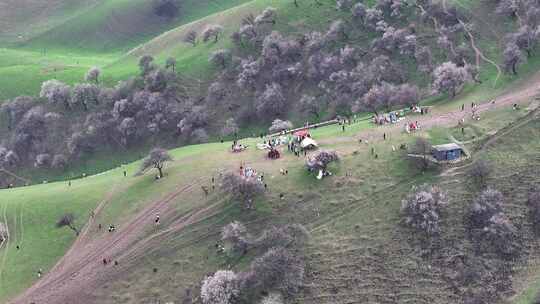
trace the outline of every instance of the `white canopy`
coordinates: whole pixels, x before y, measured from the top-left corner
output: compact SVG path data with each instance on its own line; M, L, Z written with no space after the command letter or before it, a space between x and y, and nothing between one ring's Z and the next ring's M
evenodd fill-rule
M312 138L308 137L306 137L301 143L301 147L305 149L305 148L309 148L318 147L318 144Z

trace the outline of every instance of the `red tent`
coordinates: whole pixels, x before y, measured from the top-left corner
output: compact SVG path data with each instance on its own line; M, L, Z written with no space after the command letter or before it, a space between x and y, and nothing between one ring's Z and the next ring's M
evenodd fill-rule
M309 135L309 131L304 129L305 130L300 130L293 133L294 136L303 137L307 137Z

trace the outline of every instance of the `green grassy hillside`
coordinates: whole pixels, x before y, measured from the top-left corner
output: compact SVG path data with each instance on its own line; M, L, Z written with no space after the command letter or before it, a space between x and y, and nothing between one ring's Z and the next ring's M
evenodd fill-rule
M55 27L102 2L102 0L92 0L88 1L78 0L74 1L56 0L45 1L27 0L8 0L0 2L0 42L8 44L14 44L26 41L35 37Z
M184 1L183 12L178 18L165 23L162 19L148 18L148 3L143 1L110 0L101 2L86 10L82 7L78 14L63 23L37 35L13 48L2 50L3 54L0 64L0 98L9 98L22 94L36 95L42 82L47 79L56 78L71 84L81 81L87 69L95 65L104 68L104 82L110 85L137 73L137 59L144 54L155 56L160 64L170 56L177 58L179 72L202 80L207 80L215 73L208 61L209 54L216 49L231 47L229 35L240 26L241 19L250 13L257 14L269 6L277 8L276 30L293 35L319 29L324 32L331 22L339 18L348 19L350 13L337 11L333 0L310 1L300 0L298 9L290 0L242 0ZM472 31L479 46L488 58L500 63L501 56L500 46L503 42L504 34L512 26L504 22L496 22L488 3L456 1L455 4L475 17L475 25ZM183 42L183 38L189 30L202 31L207 24L222 24L225 30L219 43L200 43L195 47ZM498 74L494 66L482 62L481 78L487 88L491 88ZM495 85L502 86L513 78L503 76ZM534 59L526 66L536 68L538 60ZM354 43L361 45L361 40Z
M0 15L5 31L0 32L0 43L4 48L0 48L0 99L5 99L24 94L37 95L42 82L54 78L72 84L83 81L84 74L92 66L106 67L116 61L129 50L168 30L241 4L249 0L228 0L182 1L181 13L173 19L164 19L153 14L150 1L96 0L95 2L73 1L57 1L44 7L29 0L25 5L11 1L1 4L7 8L4 12L10 12L15 18ZM104 81L110 85L135 73L138 68L134 65L129 67L129 73L121 73L105 70ZM14 38L9 35L17 32L20 27L23 32ZM32 20L28 26L28 20Z
M312 133L324 149L336 149L343 159L331 168L334 176L318 182L304 170L304 160L285 153L282 159L272 162L254 147L259 140L251 138L242 141L251 148L242 154L229 154L230 142L190 146L170 151L175 161L166 167L166 178L156 182L152 173L132 178L138 167L137 162L69 183L60 182L0 191L0 220L10 227L9 243L0 249L0 303L13 298L38 280L36 271L41 268L47 273L75 241L75 235L67 228L56 228L55 223L66 211L75 214L77 227L84 227L96 206L104 207L90 228L90 238L105 238L106 232L96 230L96 224L123 226L146 206L187 185L193 186L171 201L177 217L206 206L215 206L218 213L184 229L158 246L122 263L124 269L112 283L89 292L100 303L135 303L156 301L179 301L189 288L197 295L200 281L207 273L230 267L235 270L244 270L252 255L235 260L216 253L215 246L221 227L234 220L241 220L255 233L274 223L302 223L311 231L312 239L306 250L308 269L306 287L298 303L352 303L360 299L380 303L456 303L457 296L446 284L444 270L434 261L422 257L410 232L399 225L400 201L413 185L426 182L439 184L448 192L451 202L444 219L445 241L468 245L461 220L475 192L467 182L464 168L447 175L437 171L422 174L404 159L403 152L391 148L414 141L414 137L386 127L377 130L366 120L350 126L344 133L337 125L318 129ZM183 14L172 22L148 18L148 4L144 1L111 0L90 2L56 2L49 12L17 11L15 15L34 19L36 23L20 38L10 35L24 27L20 19L0 18L12 30L0 32L0 41L14 45L0 50L0 99L23 94L36 94L42 81L55 78L71 83L79 82L88 68L95 65L103 67L106 84L137 73L137 57L151 53L161 64L169 55L177 58L179 72L205 81L215 72L208 63L208 56L213 50L230 46L229 34L238 27L243 16L274 5L278 10L277 29L291 34L325 27L340 15L332 0L320 0L322 7L309 0L300 0L298 9L291 0L216 1L185 1ZM508 301L521 304L531 303L540 283L538 244L526 219L525 191L540 182L538 175L540 162L538 134L540 119L525 118L526 110L514 111L509 106L482 114L482 121L467 123L464 135L459 128L444 124L419 133L437 144L459 139L475 152L473 159L487 158L496 169L489 183L503 191L509 203L504 210L518 223L526 239L524 260L516 263L514 279L517 294ZM269 190L256 204L256 210L245 212L218 189L205 196L200 186L210 186L210 179L225 170L235 170L242 162L266 174ZM515 79L522 79L524 84L540 64L540 58L534 56L520 71L520 77L498 76L494 66L486 64L481 74L482 84L467 87L457 100L449 101L443 96L425 101L436 115L444 115L465 103L486 101L502 93ZM461 6L476 11L481 21L475 31L478 42L488 57L500 61L499 36L510 25L497 22L483 14L476 2L456 1ZM124 159L140 158L137 151L127 155L102 155L68 173L61 173L65 177L97 172L116 166ZM187 31L218 23L225 26L223 38L217 43L199 44L194 47L181 41ZM59 172L46 172L35 180L58 176ZM286 177L279 174L281 167L290 171ZM382 141L382 132L388 132L389 140ZM370 144L359 143L357 138L368 139ZM175 219L164 218L164 227ZM149 229L140 238L157 232ZM529 105L532 100L517 100Z
M259 231L271 223L302 223L312 232L312 239L306 253L309 269L307 290L300 298L300 303L345 303L358 297L383 299L385 294L394 294L399 301L418 301L422 299L435 303L455 303L455 295L448 291L439 269L417 271L417 263L423 263L411 241L409 232L399 225L399 208L401 199L412 185L425 182L440 184L449 194L452 203L443 223L450 239L462 239L460 219L471 197L470 190L462 180L467 177L458 170L457 175L439 176L437 172L421 174L405 160L401 152L393 152L391 148L415 138L392 129L375 130L366 120L346 128L344 133L337 125L318 129L312 133L324 149L336 149L342 157L340 163L332 166L333 177L319 181L308 175L303 166L303 159L286 153L280 161L266 160L262 152L250 147L246 153L234 154L228 152L230 142L190 146L171 151L175 161L166 168L167 178L156 182L151 174L139 177L131 177L138 167L137 162L99 175L73 181L71 187L63 182L0 191L2 201L0 208L2 220L10 226L10 241L7 248L0 249L0 302L12 297L37 280L36 270L40 268L47 272L69 247L75 236L68 228L55 228L55 222L65 211L76 214L76 226L82 227L95 207L102 202L104 208L91 227L90 238L102 238L106 232L96 231L96 224L116 224L119 228L152 201L159 200L179 187L192 185L191 189L171 201L178 215L206 206L215 205L220 207L215 215L183 230L173 238L133 259L122 261L126 271L106 287L90 292L102 303L134 303L159 299L163 301L179 300L190 287L197 293L198 284L205 274L230 265L235 269L242 269L251 257L247 256L240 260L231 260L214 252L220 227L233 220L245 221L251 231ZM497 171L489 182L509 196L511 216L519 219L524 213L524 198L509 190L519 185L505 171L538 168L538 141L529 140L538 130L538 118L518 128L510 128L475 156L490 159ZM219 178L218 171L233 170L244 163L264 173L270 190L256 204L256 211L244 212L216 189L206 198L199 186L210 186L211 177ZM473 150L487 136L515 121L520 121L527 110L515 111L505 107L482 115L483 120L466 125L467 134L473 130L475 139L466 145ZM420 134L436 143L449 141L453 136L462 141L460 129L441 126ZM525 290L530 287L519 279L536 273L532 264L516 274L516 285ZM527 260L534 261L536 240L528 238ZM529 175L524 175L533 178L518 186L524 189L539 181ZM449 110L444 106L434 106L435 116ZM370 145L359 144L355 138L370 139ZM252 147L260 140L248 139L242 142ZM380 134L387 131L391 139L383 142ZM289 176L279 175L279 168L287 168ZM379 156L375 160L370 152L372 147ZM123 177L122 170L127 170L129 177ZM536 285L532 284L529 293L533 293ZM460 104L460 100L453 103L455 109ZM164 219L165 227L171 219ZM395 286L402 286L396 294ZM403 286L416 286L413 290Z

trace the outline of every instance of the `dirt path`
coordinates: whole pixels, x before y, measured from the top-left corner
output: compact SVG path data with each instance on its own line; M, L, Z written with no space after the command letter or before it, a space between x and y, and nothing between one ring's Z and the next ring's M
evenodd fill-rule
M90 239L89 231L94 226L92 218L82 231L80 236L67 253L44 277L11 303L31 303L31 302L52 304L57 303L94 303L89 294L92 290L107 282L109 278L126 267L129 261L128 257L132 259L134 255L141 255L155 240L176 232L191 224L212 215L215 206L210 206L193 211L175 220L163 230L159 229L141 240L148 233L148 229L156 229L153 224L156 212L161 214L162 218L174 217L175 211L169 203L174 199L187 192L194 190L201 181L196 179L193 183L180 187L160 200L151 203L140 212L128 223L116 231L101 238ZM102 261L104 258L111 261L118 261L123 266L103 265ZM104 207L112 194L99 204L94 213L98 214Z
M404 132L405 125L411 122L418 122L422 130L425 130L437 126L456 126L462 118L466 121L471 120L471 110L470 105L465 105L465 111L461 111L461 107L453 111L445 112L435 110L426 115L407 117L406 119L395 124L390 124L363 131L356 136L352 137L337 137L320 140L320 144L331 144L353 142L360 138L372 142L383 141L383 133L389 135L393 133ZM532 99L540 95L540 88L538 85L540 82L540 71L525 82L511 87L504 93L493 100L494 102L488 102L478 105L475 113L480 114L489 111L506 107L510 107L515 103L523 105Z
M166 195L161 199L149 204L127 223L116 231L99 238L92 238L90 231L96 227L92 217L82 230L80 235L66 254L43 278L10 303L16 304L39 303L55 304L74 303L82 304L95 302L92 295L93 290L105 284L120 273L129 269L137 259L144 255L163 240L179 232L186 227L218 214L221 209L218 204L198 208L179 217L176 211L169 203L181 195L197 190L203 179L201 178L187 185L180 186L174 191ZM496 98L494 103L484 103L478 107L477 114L490 110L510 106L514 103L523 103L539 94L537 84L540 83L540 73L536 73L527 81L517 86L510 88L507 92ZM455 125L460 119L471 117L470 110L462 111L458 109L450 112L434 111L427 115L417 116L408 120L417 120L424 130L434 126L444 126ZM408 121L406 120L397 124L380 127L362 132L359 136L365 138L376 141L382 141L382 133L401 132ZM165 218L172 219L166 227L156 228L153 224L154 215L159 212ZM96 216L100 214L118 188L114 185L113 188L95 210ZM324 139L320 143L352 142L357 141L352 137ZM102 265L103 258L119 261L120 265Z
M7 254L11 240L11 237L8 223L7 218L7 210L8 202L6 202L3 209L2 216L6 231L6 239L2 244L2 246L0 246L0 249L4 248L3 253L0 264L0 283L2 282L3 276L3 271L5 267L5 263L7 258Z
M477 69L480 70L480 61L481 59L488 63L496 67L498 73L496 78L495 78L493 86L495 87L498 80L502 74L502 71L499 65L485 56L483 52L477 47L475 42L475 38L467 26L467 24L458 18L457 20L463 28L468 37L469 37L471 46L475 52L476 66ZM448 13L446 0L442 0L442 5L445 12Z

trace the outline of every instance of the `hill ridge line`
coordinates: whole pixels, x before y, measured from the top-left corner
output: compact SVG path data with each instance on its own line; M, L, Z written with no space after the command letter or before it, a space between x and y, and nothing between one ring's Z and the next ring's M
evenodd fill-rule
M179 26L164 32L148 41L132 49L120 57L115 63L120 61L140 50L146 46L167 35L171 33L179 30L182 28L187 28L202 22L207 19L211 19L213 17L225 14L231 11L233 11L252 4L258 0L253 0L248 2L247 2L231 8L218 12L212 14L199 19ZM113 65L114 63L108 64Z

